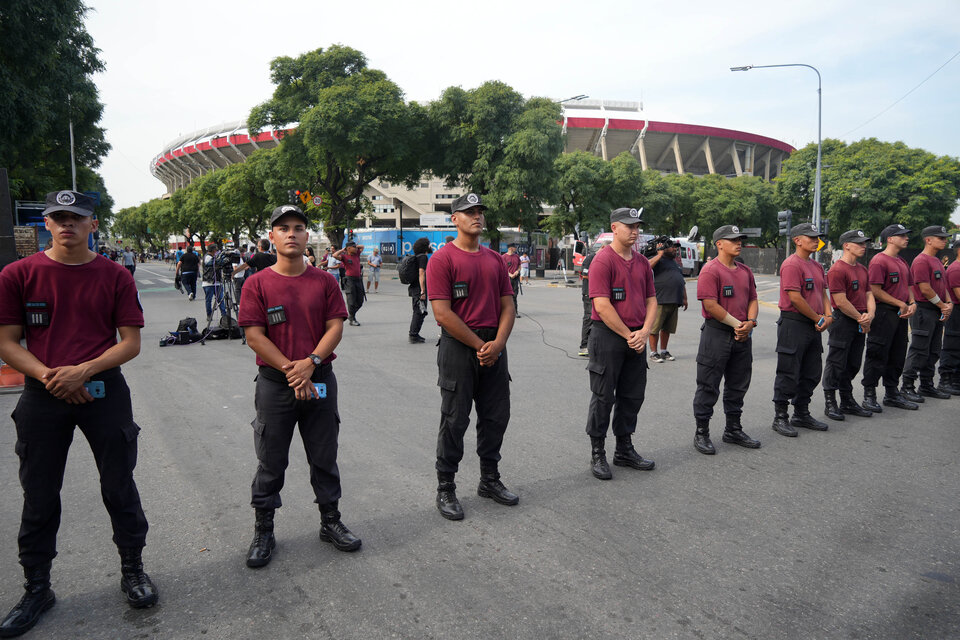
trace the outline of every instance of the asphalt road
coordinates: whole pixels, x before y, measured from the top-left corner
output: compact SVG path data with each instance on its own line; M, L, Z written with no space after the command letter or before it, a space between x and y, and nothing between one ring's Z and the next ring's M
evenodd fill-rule
M580 325L579 289L533 284L520 299L520 318L509 343L513 415L503 448L502 479L522 497L519 507L505 507L475 496L479 470L471 432L458 481L467 519L450 523L436 513L433 463L439 410L434 344L408 345L409 300L397 280L386 280L357 315L362 327L347 327L334 367L340 382L342 509L344 520L363 540L363 550L347 555L318 540L319 515L313 502L302 447L295 438L277 525L278 549L270 567L252 571L243 564L254 524L248 489L256 466L252 445L254 355L238 341L158 348L158 339L187 315L203 318L202 301L190 302L171 288L172 274L165 265L147 264L136 271L147 318L141 355L124 369L133 393L135 417L142 429L137 479L151 528L144 558L161 594L159 606L142 612L128 609L119 590L119 566L89 449L77 434L63 488L64 510L53 576L58 602L27 638L587 638L946 638L960 635L960 561L958 530L960 399L927 402L917 413L889 409L874 418L831 422L828 433L806 432L791 440L771 431L776 311L764 304L755 334L753 386L747 397L745 431L764 442L760 451L720 444L722 417L713 422L718 455L706 457L694 451L692 408L699 313L690 307L669 347L677 361L652 365L636 440L638 451L658 462L652 473L614 467L613 481L599 482L588 472L589 442L583 429L589 396L584 358L576 358ZM15 545L21 504L12 421L6 419L0 433L0 578L0 608L5 612L23 593ZM0 414L9 415L18 396L0 394ZM761 299L770 300L768 278L761 278ZM812 408L822 414L822 397L816 396ZM430 316L423 335L436 333Z

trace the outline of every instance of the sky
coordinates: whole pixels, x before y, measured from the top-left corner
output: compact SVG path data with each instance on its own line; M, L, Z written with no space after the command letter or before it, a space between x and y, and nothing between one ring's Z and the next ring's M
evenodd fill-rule
M584 93L592 99L641 101L648 119L728 128L772 137L799 148L817 139L817 75L808 68L783 68L730 72L732 66L802 63L818 68L822 76L822 136L850 142L869 137L905 143L941 155L960 157L960 55L880 117L876 117L960 51L960 11L955 0L878 1L844 0L773 3L661 2L637 0L453 2L449 0L344 2L296 0L251 1L169 0L159 3L130 0L88 0L87 25L107 69L94 77L106 108L101 123L113 148L100 169L118 210L162 195L166 188L149 171L150 160L181 134L245 118L253 106L270 98L269 61L341 43L364 52L370 67L381 69L413 100L423 103L436 99L447 86L473 88L488 80L503 81L527 97L544 96L559 100Z

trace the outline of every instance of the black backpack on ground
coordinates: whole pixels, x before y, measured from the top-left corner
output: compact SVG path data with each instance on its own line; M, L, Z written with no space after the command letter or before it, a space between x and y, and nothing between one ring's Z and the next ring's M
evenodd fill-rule
M410 285L419 282L419 278L416 255L405 255L400 261L397 268L399 279L402 284Z

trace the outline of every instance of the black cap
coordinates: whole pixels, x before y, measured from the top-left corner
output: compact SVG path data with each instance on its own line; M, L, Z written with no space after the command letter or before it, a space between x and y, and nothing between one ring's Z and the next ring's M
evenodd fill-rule
M293 215L302 220L305 224L309 224L309 221L307 217L299 207L292 205L284 205L274 209L270 219L270 226L273 227L278 220L287 215Z
M951 246L954 249L960 249L960 238L959 238L955 240L954 240Z
M63 191L51 192L46 195L44 212L42 214L46 216L58 211L64 211L87 217L93 216L95 205L94 200L85 194L74 191L64 190Z
M839 242L841 246L845 243L850 242L861 244L865 244L873 239L866 236L862 230L850 230L840 235Z
M716 229L713 234L713 242L723 239L733 240L734 239L741 239L747 237L744 233L741 232L738 226L734 225L725 225Z
M932 237L948 238L950 235L946 230L944 226L935 225L933 226L929 226L924 228L921 233L921 238Z
M794 238L802 236L811 237L815 237L819 238L824 236L815 225L811 223L802 223L797 225L796 225L791 228L790 237Z
M641 216L643 209L625 208L626 207L616 209L610 214L610 223L619 222L629 224L641 223Z
M890 236L907 235L912 231L901 224L892 224L883 229L880 235L882 241L886 241Z
M474 193L468 193L458 198L453 202L451 212L454 213L461 211L463 211L475 206L478 206L485 211L488 207L482 203L480 196Z

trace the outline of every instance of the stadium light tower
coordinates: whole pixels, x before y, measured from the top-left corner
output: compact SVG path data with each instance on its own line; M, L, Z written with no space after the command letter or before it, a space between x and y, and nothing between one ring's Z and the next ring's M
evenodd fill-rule
M822 88L821 75L818 69L810 65L798 63L793 63L789 64L763 65L750 65L734 67L729 68L732 71L748 71L752 69L759 68L798 67L804 67L812 69L818 76L818 132L817 155L815 187L815 191L812 220L813 224L820 228L821 220L820 203L821 197L821 161L822 157L821 150L822 101Z
M580 94L563 100L558 101L558 104L561 104L572 101L579 101L588 98L589 96L584 94Z

